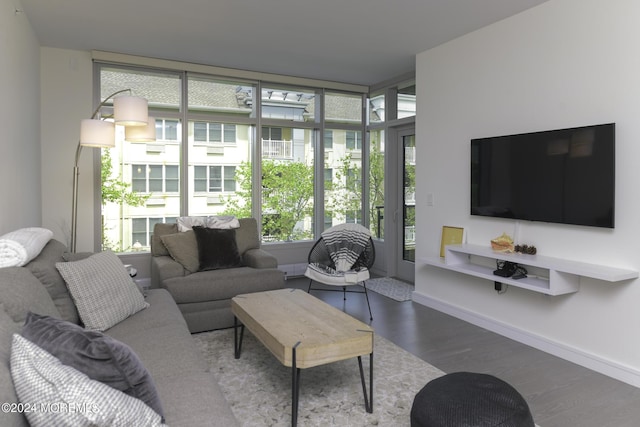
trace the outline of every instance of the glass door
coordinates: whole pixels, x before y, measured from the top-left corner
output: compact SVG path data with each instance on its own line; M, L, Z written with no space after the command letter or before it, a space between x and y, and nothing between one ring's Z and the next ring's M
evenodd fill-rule
M415 177L416 155L415 130L411 128L400 131L397 138L398 156L398 207L399 205L397 227L398 251L396 252L397 260L397 278L413 283L415 278Z

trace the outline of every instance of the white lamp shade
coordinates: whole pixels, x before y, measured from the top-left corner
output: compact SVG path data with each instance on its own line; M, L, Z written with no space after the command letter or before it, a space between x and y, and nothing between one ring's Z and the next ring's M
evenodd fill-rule
M155 118L150 116L149 115L147 126L139 126L125 127L125 140L132 142L149 142L156 141L156 137Z
M115 147L115 126L113 122L106 121L95 119L84 119L81 121L80 142L81 146L98 147Z
M144 126L147 124L148 116L148 103L146 99L134 96L119 96L114 98L113 102L114 108L114 119L116 124L126 126Z

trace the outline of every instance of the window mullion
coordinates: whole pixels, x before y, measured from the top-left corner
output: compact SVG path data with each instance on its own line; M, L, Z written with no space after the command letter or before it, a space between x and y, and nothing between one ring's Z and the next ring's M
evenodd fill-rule
M189 215L189 155L188 153L189 149L188 138L189 134L188 117L189 86L186 72L181 72L181 95L180 99L181 123L181 139L180 146L179 175L179 189L180 211L180 216L185 216Z

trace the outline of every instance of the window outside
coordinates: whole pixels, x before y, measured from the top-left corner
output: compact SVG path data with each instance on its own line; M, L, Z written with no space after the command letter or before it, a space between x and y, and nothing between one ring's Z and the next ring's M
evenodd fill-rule
M118 127L116 147L102 151L102 204L103 248L120 252L149 250L154 224L174 221L180 216L235 215L239 217L253 216L253 201L260 196L262 240L266 242L285 242L314 239L315 212L321 212L325 229L342 222L365 223L366 213L363 209L363 159L366 154L363 127L363 104L361 95L329 92L323 95L320 90L267 85L257 92L258 84L214 79L209 76L131 69L99 64L101 99L122 88L131 88L134 95L145 97L149 102L149 115L156 118L156 142L130 142L124 140L124 129ZM324 160L325 199L321 207L317 207L314 200L315 170L314 162ZM260 94L260 118L263 126L257 127L256 92ZM260 195L255 194L255 170L260 170ZM315 155L321 135L325 153L317 160ZM325 111L318 111L319 96L325 96ZM260 153L260 165L252 164L255 152ZM327 124L323 135L319 131L324 120ZM188 94L182 94L182 86L188 87Z
M398 87L397 104L397 116L399 120L404 118L416 116L416 88L415 83L410 83L406 85Z
M102 150L102 248L119 252L149 249L150 237L156 222L173 222L180 214L180 173L181 123L179 118L181 78L176 74L144 72L102 66L100 70L101 100L124 88L130 88L133 95L145 97L149 101L150 115L156 116L156 141L152 143L133 143L124 140L124 128L116 127L116 147Z
M363 112L362 96L333 92L326 92L325 97L325 109L324 113L326 126L324 137L324 167L325 173L324 190L325 214L324 229L342 223L363 223L362 206L363 191L362 186L363 134L362 130Z
M262 89L261 96L262 107L261 116L264 119L278 119L297 122L314 122L316 118L316 110L315 106L316 98L316 94L312 91L308 89L302 89L291 87L267 87Z
M385 122L385 94L377 94L368 99L368 115L367 119L369 124L380 124Z
M385 134L384 130L371 130L369 134L369 202L368 211L370 228L373 236L379 239L384 239L384 235L385 195L384 191L385 183L384 179L385 171L384 167L385 161Z
M225 215L241 207L243 212L247 212L251 217L251 174L242 177L243 183L250 190L245 193L239 191L239 174L246 169L251 173L251 164L252 136L254 132L254 127L246 124L240 124L198 121L189 123L189 136L188 201L189 215L196 216Z
M325 217L324 229L346 222L362 224L362 199L363 195L362 188L362 131L348 131L336 129L325 130L325 150L324 163L325 179L324 183ZM332 143L328 149L326 142L330 133Z

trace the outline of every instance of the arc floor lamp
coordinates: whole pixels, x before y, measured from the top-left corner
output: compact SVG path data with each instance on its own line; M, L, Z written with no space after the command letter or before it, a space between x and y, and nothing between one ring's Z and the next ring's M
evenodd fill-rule
M79 163L82 147L103 148L115 147L115 125L127 126L125 139L132 141L148 141L155 140L155 120L148 116L148 103L146 99L131 95L131 89L125 89L113 93L103 100L96 109L90 119L82 119L81 124L80 137L76 151L73 173L73 189L70 251L76 253L77 223ZM101 117L100 111L110 99L113 99L113 121L103 120L110 117ZM116 96L128 91L129 95Z

